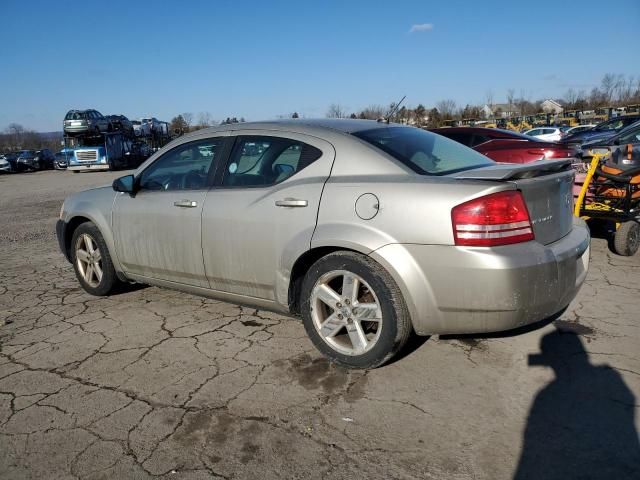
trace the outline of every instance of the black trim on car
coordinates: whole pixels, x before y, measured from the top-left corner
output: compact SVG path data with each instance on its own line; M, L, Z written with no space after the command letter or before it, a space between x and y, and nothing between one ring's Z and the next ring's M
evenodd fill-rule
M56 223L56 234L60 250L68 261L71 262L66 246L66 237L67 223L60 219Z

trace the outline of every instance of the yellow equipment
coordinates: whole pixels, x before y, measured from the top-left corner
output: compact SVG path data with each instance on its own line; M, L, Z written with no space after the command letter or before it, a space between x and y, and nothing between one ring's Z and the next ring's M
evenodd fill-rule
M594 154L591 161L574 206L574 215L587 220L603 220L615 224L615 232L613 240L613 250L620 255L629 256L634 255L640 247L640 167L624 170L608 165L603 162L609 154Z

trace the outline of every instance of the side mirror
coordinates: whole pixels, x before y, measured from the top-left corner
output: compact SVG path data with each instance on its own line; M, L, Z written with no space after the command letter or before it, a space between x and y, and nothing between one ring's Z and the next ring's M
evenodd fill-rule
M125 175L127 176L120 177L113 181L112 187L114 191L118 192L122 192L131 194L135 193L135 179L134 175Z

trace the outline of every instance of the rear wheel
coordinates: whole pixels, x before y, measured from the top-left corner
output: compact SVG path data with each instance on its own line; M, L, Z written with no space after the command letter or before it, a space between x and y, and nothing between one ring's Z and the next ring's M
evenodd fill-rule
M74 232L71 245L72 249L71 256L77 279L85 291L93 295L100 296L108 295L119 283L116 273L105 242L98 228L92 222L87 222L80 225Z
M613 245L615 253L624 256L633 256L638 250L640 246L640 224L635 221L628 221L621 224L615 232Z
M305 329L315 346L332 361L351 368L375 368L390 360L405 344L411 331L410 317L401 293L396 283L386 270L370 258L353 252L337 252L321 258L309 270L302 285L301 308Z

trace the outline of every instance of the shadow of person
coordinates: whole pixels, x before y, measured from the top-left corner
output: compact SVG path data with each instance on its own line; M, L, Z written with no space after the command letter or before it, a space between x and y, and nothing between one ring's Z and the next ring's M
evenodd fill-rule
M522 452L514 478L518 480L541 479L623 479L640 478L640 443L634 422L634 412L635 398L618 373L607 365L596 366L589 363L588 355L580 339L575 333L556 331L544 336L541 341L541 354L529 355L529 366L549 366L555 371L555 379L537 394L530 411L525 432Z

